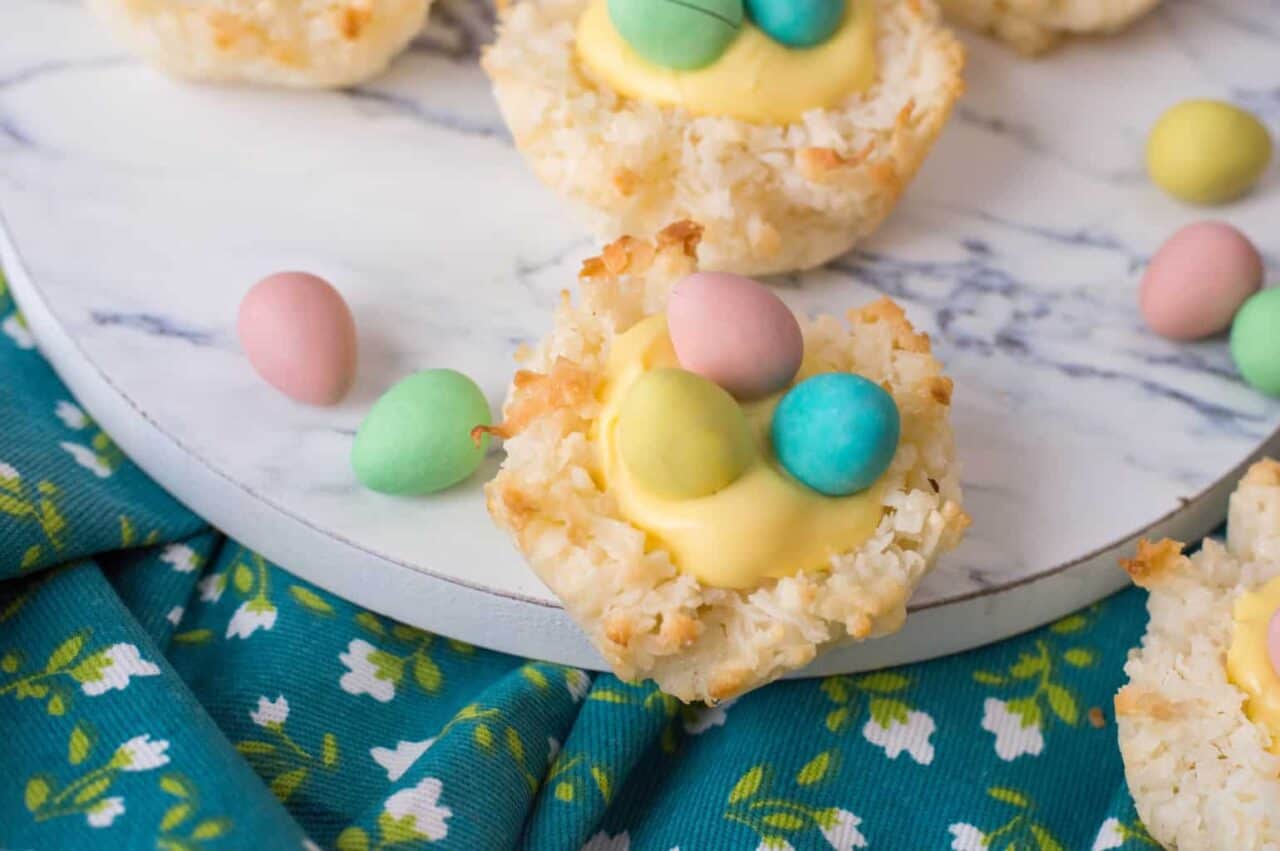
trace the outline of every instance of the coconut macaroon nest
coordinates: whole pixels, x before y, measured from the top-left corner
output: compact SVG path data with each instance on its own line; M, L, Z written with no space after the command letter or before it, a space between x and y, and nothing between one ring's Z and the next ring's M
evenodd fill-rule
M1269 752L1270 734L1244 714L1245 693L1228 679L1226 660L1232 638L1234 601L1244 592L1255 590L1280 573L1280 463L1266 459L1250 468L1230 500L1227 545L1206 538L1200 551L1188 558L1177 541L1141 542L1135 558L1123 564L1137 583L1149 590L1150 621L1140 648L1132 652L1125 668L1130 680L1115 697L1120 748L1137 810L1151 835L1167 847L1183 851L1234 851L1246 849L1280 849L1280 758Z
M380 73L422 28L432 0L88 0L90 6L131 49L166 72L185 78L215 81L237 81L301 87L337 87L358 83Z
M574 53L575 23L589 0L521 0L502 15L498 36L482 60L515 141L539 178L580 207L599 234L608 239L624 233L653 233L670 222L689 217L706 227L700 255L704 268L759 275L813 267L845 252L879 225L922 163L962 91L963 48L943 26L933 0L858 0L875 4L877 80L866 92L850 96L839 108L809 111L800 122L786 125L753 124L727 117L691 115L682 110L624 97L590 77Z
M956 545L969 520L962 509L949 412L952 385L932 355L927 337L914 331L897 305L886 298L850 312L845 323L829 315L802 323L808 372L854 372L882 384L892 395L901 413L902 433L896 455L881 481L883 514L873 535L857 550L833 555L828 568L765 581L751 591L709 587L676 569L668 552L646 542L646 534L623 517L614 499L597 485L596 456L588 434L602 407L598 392L613 339L647 316L664 311L671 287L695 269L700 226L684 221L665 229L653 242L623 237L583 264L579 304L565 293L549 337L523 357L504 410L507 459L487 489L488 507L497 524L511 532L532 567L560 599L618 675L628 681L652 677L663 690L685 701L727 699L809 663L824 646L847 635L860 640L899 629L906 616L906 600L940 554Z
M938 0L948 18L977 31L989 33L1008 43L1020 52L1030 55L1039 54L1053 47L1063 36L1112 33L1121 29L1156 7L1161 0Z

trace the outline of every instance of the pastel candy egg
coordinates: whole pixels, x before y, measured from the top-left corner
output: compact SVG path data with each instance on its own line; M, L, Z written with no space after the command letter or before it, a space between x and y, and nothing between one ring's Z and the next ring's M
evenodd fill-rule
M780 391L790 383L800 368L804 351L803 335L795 316L772 291L752 279L725 273L695 273L680 281L674 288L669 300L667 314L669 335L681 366L718 384L740 400L752 400Z
M1273 670L1280 677L1280 608L1272 616L1269 622L1267 634L1267 651L1269 660Z
M469 477L481 463L489 440L486 434L478 444L470 437L475 426L491 424L490 408L480 388L467 376L450 369L431 369L414 374L399 381L374 403L358 431L352 448L351 463L358 480L370 490L397 495L417 495L443 490Z
M705 67L720 57L736 37L743 23L743 0L608 0L609 14L615 28L629 46L645 59L661 67L683 70L690 70Z
M1245 302L1236 316L1231 328L1230 347L1233 359L1244 380L1259 391L1271 396L1280 397L1280 288L1270 288L1257 293Z
M800 482L821 493L834 497L851 495L870 487L887 469L896 451L900 435L900 415L893 398L877 384L860 376L846 373L829 373L812 377L792 388L781 401L774 413L771 432L774 453L785 469Z
M1237 229L1222 222L1201 222L1181 228L1159 248L1148 265L1140 286L1140 309L1145 322L1158 334L1175 340L1192 340L1218 333L1229 327L1237 310L1261 286L1263 271L1262 260L1251 242Z
M757 451L744 411L722 388L692 373L677 368L660 368L645 373L630 387L619 411L616 428L620 459L640 487L660 497L676 500L693 499L714 494L738 479L756 457Z
M1249 190L1265 171L1271 155L1272 141L1266 127L1253 115L1229 103L1211 100L1187 100L1165 111L1149 134L1146 152L1148 174L1159 187L1176 198L1193 204L1219 204L1235 199Z
M238 335L250 363L262 378L284 394L298 401L315 405L331 405L341 400L353 382L357 357L357 340L355 324L347 304L335 288L317 276L301 272L281 272L263 279L252 287L240 303L237 324Z
M786 46L796 48L807 48L823 43L837 30L844 16L846 0L746 0L747 13L760 29L775 40Z

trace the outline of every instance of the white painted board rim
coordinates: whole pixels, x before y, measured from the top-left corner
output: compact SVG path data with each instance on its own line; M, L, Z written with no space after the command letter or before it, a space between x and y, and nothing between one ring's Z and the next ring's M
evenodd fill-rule
M389 617L492 650L596 670L609 668L563 608L533 598L474 585L378 555L311 525L243 487L188 450L137 407L81 350L29 275L0 211L0 263L40 349L68 388L138 466L199 516L280 566L327 591ZM1124 587L1128 581L1116 563L1140 537L1195 540L1215 528L1223 519L1229 494L1248 465L1269 452L1280 451L1280 429L1276 429L1258 449L1182 506L1118 541L1029 577L913 609L902 631L865 643L846 642L829 650L796 676L815 676L862 671L935 658L1008 638L1086 606Z

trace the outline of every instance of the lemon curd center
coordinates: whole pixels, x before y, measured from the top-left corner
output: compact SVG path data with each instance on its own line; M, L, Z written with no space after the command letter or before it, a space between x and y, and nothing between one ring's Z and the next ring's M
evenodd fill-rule
M685 71L663 68L645 60L630 47L614 27L608 11L608 0L591 0L577 23L576 49L579 59L594 75L622 95L684 109L693 114L727 116L755 123L788 123L800 120L806 111L833 107L849 96L866 90L876 78L874 4L866 0L849 0L841 24L828 40L813 48L789 48L775 41L748 20L725 53L707 67Z
M618 414L629 387L648 370L680 366L668 335L665 315L657 315L642 321L613 341L602 391L603 407L592 434L597 454L598 471L608 492L615 498L623 516L650 536L650 545L669 551L676 568L710 586L739 589L754 588L767 578L781 578L804 570L829 568L831 555L857 548L873 534L882 516L878 485L849 497L831 498L806 488L782 470L771 451L769 435L773 412L782 394L742 405L759 450L756 459L736 481L710 496L683 500L666 499L640 489L622 462L617 442Z
M1267 646L1268 627L1273 614L1280 606L1280 577L1276 577L1257 591L1242 594L1235 602L1233 613L1233 635L1227 658L1228 678L1249 696L1245 709L1249 718L1264 727L1271 735L1271 752L1280 755L1280 677L1270 663Z

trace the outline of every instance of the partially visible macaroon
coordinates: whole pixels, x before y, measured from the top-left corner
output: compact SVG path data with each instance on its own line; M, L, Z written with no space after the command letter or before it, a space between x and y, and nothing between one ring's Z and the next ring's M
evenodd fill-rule
M195 80L260 83L293 87L339 87L357 84L381 73L421 29L432 0L88 0L88 5L129 48L168 74Z
M706 0L672 5L691 15L689 27L656 15L663 0L656 0L653 16L628 16L624 0L522 0L502 13L496 41L482 58L516 145L538 177L581 211L597 234L609 240L625 233L654 233L671 221L689 218L706 227L699 255L704 269L760 275L812 268L844 253L881 225L925 159L962 91L963 47L943 25L934 0L839 0L805 7L834 6L839 24L830 32L831 14L800 29L765 14L762 2ZM688 8L706 7L700 17Z
M1251 466L1230 499L1227 543L1207 538L1197 554L1182 556L1183 544L1174 541L1140 542L1136 556L1122 563L1136 583L1149 591L1149 623L1140 648L1133 650L1124 669L1130 680L1115 697L1119 741L1129 786L1138 812L1151 835L1166 847L1183 851L1231 851L1280 847L1280 463L1266 459Z
M1156 7L1161 0L938 0L949 20L979 32L992 34L1025 55L1037 55L1046 52L1067 36L1111 34L1121 30Z
M949 415L952 389L924 335L915 331L898 305L886 298L849 311L846 317L797 317L758 282L696 273L700 226L681 221L648 240L623 237L583 264L576 304L566 291L549 336L521 358L499 428L508 457L486 491L490 512L621 678L650 679L681 700L723 701L804 666L835 641L883 636L902 626L910 593L966 529ZM858 385L845 417L816 440L777 427L784 404L805 405L814 382L840 378ZM702 295L721 303L720 327L700 326L759 368L753 376L685 343L691 327L716 316L692 301ZM886 427L861 416L869 393ZM805 481L814 467L826 476L842 468L853 477ZM773 450L780 440L795 447L803 464ZM821 403L829 414L843 403L828 392Z

